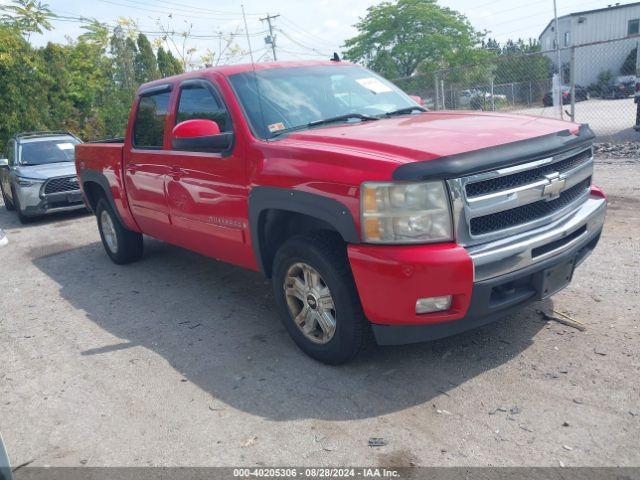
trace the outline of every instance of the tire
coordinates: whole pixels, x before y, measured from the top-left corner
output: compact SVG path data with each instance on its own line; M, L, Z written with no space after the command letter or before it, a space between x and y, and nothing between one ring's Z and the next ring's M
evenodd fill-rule
M351 361L360 351L374 342L370 326L363 313L350 268L344 244L329 236L297 236L286 241L276 253L273 266L273 284L277 306L285 327L292 338L299 348L312 358L329 365L338 365ZM318 321L305 322L300 327L295 320L295 314L299 311L298 319L306 305L306 310L314 315L324 315L328 312L333 317L335 329L330 337L320 326ZM313 282L304 283L306 273L302 272L303 266L309 267L319 275L315 287ZM288 290L302 291L305 300L287 294L286 287L295 284L294 277L305 284ZM315 323L318 327L314 331L305 333L303 329ZM325 288L328 289L332 310L326 301Z
M8 198L5 193L4 190L0 184L0 192L2 195L3 200L5 207L7 211L13 211L15 210L15 206L13 204Z
M140 259L143 253L143 239L142 234L128 230L121 223L119 219L106 199L101 198L96 207L96 216L101 240L107 254L114 263L120 265L128 264Z
M21 207L19 198L13 186L11 188L13 200L13 205L18 217L21 224L26 224L30 223L33 219L33 217L26 216L22 211L22 207Z

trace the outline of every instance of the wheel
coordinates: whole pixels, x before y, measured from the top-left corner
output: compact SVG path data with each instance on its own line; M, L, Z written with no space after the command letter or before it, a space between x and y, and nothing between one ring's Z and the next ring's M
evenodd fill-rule
M13 186L11 188L14 208L18 216L19 220L22 224L27 224L31 222L33 218L28 216L24 215L20 202L20 200Z
M114 263L121 265L133 262L141 258L143 251L143 241L142 234L128 230L122 225L107 200L102 197L98 202L96 209L96 214L98 227L102 242L107 254Z
M345 363L352 359L366 346L372 342L371 329L364 315L353 279L344 245L330 237L297 236L290 239L278 250L274 259L273 284L276 300L284 325L298 347L311 357L321 362L332 365Z
M13 204L8 198L5 193L3 188L0 183L0 192L2 195L3 200L6 210L11 211L15 210L15 208Z

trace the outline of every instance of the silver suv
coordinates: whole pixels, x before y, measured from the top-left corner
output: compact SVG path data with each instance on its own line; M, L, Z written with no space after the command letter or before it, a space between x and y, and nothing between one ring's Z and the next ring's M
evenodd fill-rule
M0 159L0 187L5 206L9 210L16 210L21 222L26 223L30 218L55 212L73 210L85 208L76 173L74 161L75 144L82 143L80 139L68 132L28 132L15 135L7 142L6 158Z

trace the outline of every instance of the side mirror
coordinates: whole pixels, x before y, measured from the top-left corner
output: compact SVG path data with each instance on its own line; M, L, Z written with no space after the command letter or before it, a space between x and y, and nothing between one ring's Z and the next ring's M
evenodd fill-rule
M172 133L172 146L175 150L184 151L205 152L220 153L230 148L233 142L233 133L229 132L221 132L217 123L211 120L203 119L192 119L180 123L173 128Z
M4 167L8 167L8 159L4 158L0 158L0 168Z
M419 96L414 95L410 95L410 98L414 100L418 105L423 106L424 103L422 98Z

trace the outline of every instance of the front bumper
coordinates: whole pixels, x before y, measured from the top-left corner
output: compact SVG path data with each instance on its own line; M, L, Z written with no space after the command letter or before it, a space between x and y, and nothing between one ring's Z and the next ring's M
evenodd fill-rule
M36 216L59 212L76 210L85 208L84 200L80 190L65 192L46 194L42 193L44 182L35 182L29 186L25 186L15 185L15 191L19 198L19 201L23 215L28 216Z
M518 236L468 249L452 244L403 247L390 247L351 245L348 250L352 269L365 314L371 322L377 342L382 345L413 343L441 338L480 326L498 319L548 295L543 289L543 273L570 260L577 267L597 245L603 226L606 208L606 202L600 192L594 190L588 201L580 208L561 220ZM418 315L414 312L417 298L453 295L452 308L446 312Z

